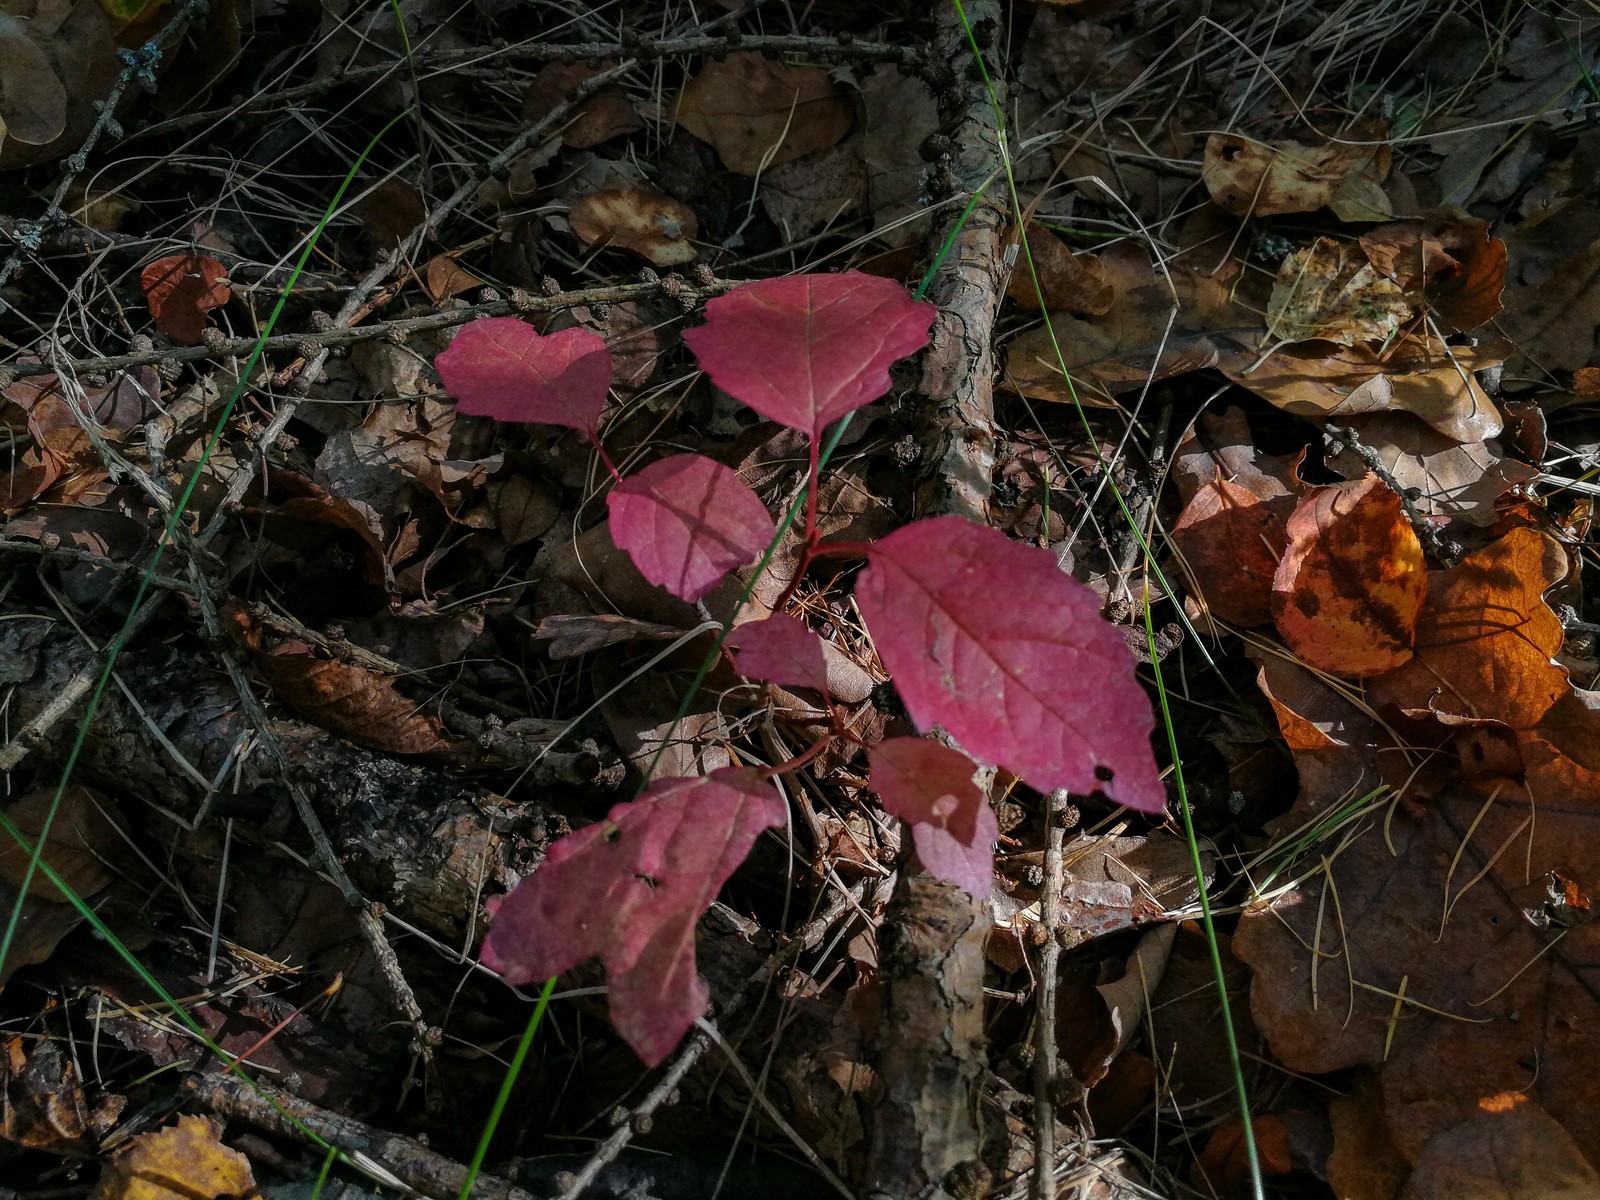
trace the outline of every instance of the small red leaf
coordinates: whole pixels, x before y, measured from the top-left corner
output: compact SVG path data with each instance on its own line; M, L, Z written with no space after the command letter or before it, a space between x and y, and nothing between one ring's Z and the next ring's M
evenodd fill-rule
M733 470L701 455L685 454L661 459L617 483L608 497L613 542L626 551L645 578L682 599L695 602L715 587L728 570L751 562L769 545L776 527L762 503Z
M1150 743L1153 718L1149 700L1136 680L1132 655L1121 633L1099 615L1100 598L1062 572L1048 552L1013 542L998 532L951 515L908 524L876 543L854 593L879 653L918 729L942 725L974 758L1008 768L1038 790L1100 791L1127 807L1158 813L1166 802Z
M158 259L145 266L141 273L141 286L158 330L182 345L196 345L200 343L206 323L206 312L227 303L232 294L226 281L227 269L216 259L202 255L174 255Z
M963 754L927 739L903 737L883 741L871 751L870 784L885 811L910 823L917 853L927 871L985 899L990 895L993 872L993 845L1000 833L996 815L973 778L978 765Z
M615 805L606 818L552 844L543 863L500 903L482 953L484 962L514 984L544 981L594 957L601 959L608 973L610 1014L619 1033L649 1067L660 1063L706 1009L709 992L695 970L694 927L763 830L785 822L785 806L754 768L725 768L705 777L658 780L638 801Z
M802 622L786 614L778 613L767 618L737 626L724 643L734 652L736 669L746 678L764 680L780 685L809 687L826 694L828 690L826 659L821 638Z
M715 384L768 419L815 437L829 424L889 391L889 364L926 346L936 310L932 304L913 300L902 284L853 271L766 279L746 284L706 303L706 322L682 335Z
M550 424L574 429L593 437L597 432L612 375L610 357L602 337L588 330L573 328L542 336L520 318L483 318L463 327L446 350L435 358L435 366L449 394L456 398L458 412L509 422Z

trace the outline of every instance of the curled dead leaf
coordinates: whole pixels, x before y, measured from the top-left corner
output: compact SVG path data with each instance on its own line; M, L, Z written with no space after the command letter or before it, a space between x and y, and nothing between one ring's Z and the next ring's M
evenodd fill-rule
M1391 154L1388 144L1361 145L1345 142L1310 145L1292 141L1262 141L1236 134L1212 134L1206 142L1201 175L1214 203L1235 216L1309 212L1334 203L1336 197L1353 204L1359 198L1355 181L1379 183L1388 176ZM1346 219L1374 219L1371 215Z
M643 128L643 121L621 87L607 86L581 102L557 131L565 145L581 149L590 148ZM610 62L591 64L582 62L564 63L558 61L544 65L524 93L522 115L524 121L531 124L541 120L569 97L573 90L616 65Z
M694 242L699 233L698 222L692 208L663 193L640 188L614 188L600 191L584 197L575 203L569 215L572 230L586 245L627 250L660 267L680 266L693 260L699 254Z

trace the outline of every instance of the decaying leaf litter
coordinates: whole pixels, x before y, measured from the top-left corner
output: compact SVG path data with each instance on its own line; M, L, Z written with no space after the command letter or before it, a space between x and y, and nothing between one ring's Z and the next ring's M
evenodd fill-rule
M1190 804L1217 924L1255 1156L1269 1192L1357 1197L1592 1194L1600 1151L1591 1030L1598 618L1583 589L1596 462L1596 18L1537 3L1486 14L1440 3L1189 7L1148 2L636 9L211 4L7 6L0 22L0 310L6 819L48 866L5 852L5 1185L129 1196L141 1170L187 1195L307 1195L332 1144L342 1187L459 1195L536 996L500 982L566 969L514 1081L474 1195L774 1194L1249 1195L1249 1159L1182 825L1136 809ZM950 704L977 662L1000 671L991 703ZM357 159L355 177L297 276L291 269ZM870 372L833 339L880 335Z

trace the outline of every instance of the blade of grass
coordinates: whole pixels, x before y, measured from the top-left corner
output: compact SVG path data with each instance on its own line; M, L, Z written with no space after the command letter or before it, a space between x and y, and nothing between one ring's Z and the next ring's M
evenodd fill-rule
M269 338L322 235L357 174L388 131L409 114L409 108L395 115L374 135L355 160L309 236L286 285L261 330L254 349L223 406L200 459L174 505L151 560L144 570L124 624L104 649L105 662L69 752L47 814L34 841L0 811L0 827L28 856L28 863L0 945L0 965L6 961L14 942L32 881L40 875L53 884L82 917L189 1031L234 1074L253 1087L254 1083L232 1057L209 1037L204 1029L123 944L94 911L42 857L49 833L88 737L92 722L112 677L118 658L137 628L165 550L174 539L207 464L220 443L249 378L253 375ZM280 1114L317 1146L360 1170L360 1165L279 1108Z
M556 985L556 980L552 978L546 982L508 1068L495 1102L481 1135L459 1194L459 1200L469 1200L472 1187L481 1171L495 1131L505 1111L516 1079L519 1075Z

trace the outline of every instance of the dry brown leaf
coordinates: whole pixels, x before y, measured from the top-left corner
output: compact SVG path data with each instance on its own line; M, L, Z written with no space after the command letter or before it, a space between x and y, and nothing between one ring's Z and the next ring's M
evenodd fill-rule
M206 1118L182 1115L174 1126L136 1136L106 1162L93 1200L221 1200L225 1197L249 1200L257 1195L248 1159L242 1154L221 1144L218 1129Z
M490 500L498 529L509 545L522 545L539 537L553 526L561 511L561 499L559 491L548 483L521 474L490 486Z
M1222 339L1260 333L1261 319L1236 302L1227 272L1206 273L1182 263L1169 263L1170 276L1156 273L1144 249L1124 242L1100 254L1096 268L1111 284L1115 295L1105 316L1086 321L1063 313L1052 314L1048 326L1028 330L1008 343L1005 382L1031 398L1070 403L1076 397L1089 405L1112 405L1115 395L1173 375L1220 364ZM1059 345L1068 376L1063 378L1055 352Z
M605 87L581 102L557 131L564 144L579 149L591 148L609 140L643 129L644 123L624 91L615 85ZM616 63L552 62L542 68L524 93L522 115L524 121L531 124L543 119L577 87L613 67Z
M0 12L0 149L8 138L29 145L47 144L60 136L66 127L68 101L66 89L49 56L37 38L37 27L34 21Z
M1268 337L1293 342L1320 339L1348 346L1361 342L1386 342L1414 315L1399 286L1384 277L1350 243L1320 236L1311 245L1289 253L1279 268L1268 307Z
M1410 1167L1393 1143L1384 1117L1381 1092L1375 1075L1369 1069L1352 1072L1353 1085L1349 1094L1336 1096L1328 1105L1334 1144L1326 1163L1328 1182L1342 1200L1395 1200L1410 1174Z
M441 254L429 259L424 272L424 285L434 303L449 299L483 285L483 281L474 276L449 255Z
M1272 588L1278 564L1288 545L1287 520L1296 502L1286 494L1265 502L1246 487L1218 477L1195 493L1172 530L1172 538L1182 554L1198 595L1212 615L1245 628L1269 623L1273 620Z
M1273 349L1265 358L1225 358L1216 365L1229 379L1283 410L1313 420L1398 409L1412 413L1446 436L1464 442L1483 441L1497 436L1503 428L1499 412L1475 376L1475 372L1503 361L1497 347L1447 346L1407 336L1381 354L1367 346L1338 347L1330 343L1310 342Z
M694 242L699 233L698 222L692 209L664 193L640 188L612 188L593 193L578 200L570 211L569 218L573 232L587 245L628 250L658 267L680 266L693 260L699 254Z
M1475 1111L1458 1125L1435 1136L1421 1151L1405 1190L1405 1200L1590 1200L1600 1194L1600 1176L1562 1125L1521 1092L1508 1092L1480 1098Z
M829 226L857 208L866 197L867 171L861 156L860 139L854 138L835 146L768 169L761 174L759 193L763 207L773 222L789 240L808 237Z
M9 1036L0 1048L0 1138L20 1146L68 1156L92 1156L100 1139L107 1133L127 1102L124 1096L104 1096L91 1107L72 1062L57 1039L43 1038L26 1043L21 1036Z
M1526 799L1502 790L1489 797L1458 786L1421 803L1385 805L1347 834L1337 853L1303 885L1265 911L1243 917L1233 949L1252 968L1251 1010L1284 1068L1316 1074L1365 1064L1378 1070L1388 1133L1403 1156L1415 1164L1433 1139L1471 1116L1479 1096L1498 1091L1522 1092L1556 1118L1588 1157L1600 1153L1600 1025L1595 996L1600 923L1579 924L1552 944L1558 929L1536 926L1524 913L1545 911L1545 875L1554 871L1590 890L1599 882L1600 826L1594 793L1541 797L1536 812ZM1326 802L1303 800L1282 822L1287 830L1326 813Z
M206 313L227 303L232 295L226 280L227 269L215 259L204 255L174 255L158 259L145 266L141 273L141 286L158 330L182 345L199 345L206 323Z
M852 120L851 107L825 71L816 68L788 66L753 52L737 52L720 62L710 61L686 85L678 103L676 118L689 132L714 146L725 167L738 174L752 175L838 143L848 131Z
M1359 189L1359 182L1379 183L1388 176L1391 153L1389 145L1307 144L1290 141L1260 141L1236 134L1211 134L1206 143L1201 175L1214 203L1235 216L1309 212L1334 203L1336 196L1350 206L1364 200L1363 208L1376 202L1382 190ZM1370 221L1374 215L1346 217ZM1348 178L1354 180L1340 196ZM1377 219L1387 215L1387 204Z
M1515 343L1518 353L1512 368L1527 371L1527 363L1544 372L1559 370L1573 371L1596 364L1595 330L1600 327L1600 239L1560 264L1550 278L1540 283L1506 289L1503 298L1505 306L1497 325Z
M365 235L376 249L392 249L411 235L413 231L427 219L427 210L423 199L414 186L399 177L391 177L381 182L365 195L356 207Z
M1399 285L1414 308L1430 310L1442 320L1446 328L1464 331L1476 328L1499 314L1507 267L1506 243L1488 235L1488 224L1456 208L1445 207L1425 218L1390 223L1369 230L1359 238L1363 252L1381 275Z
M1297 655L1320 670L1360 678L1391 670L1410 658L1428 583L1421 545L1395 493L1374 474L1352 483L1318 488L1304 498L1287 520L1288 544L1272 585L1272 612L1280 634Z
M1536 469L1503 455L1495 442L1460 442L1442 435L1416 417L1404 412L1388 412L1347 418L1344 422L1410 496L1415 509L1425 515L1462 520L1485 527L1499 519L1494 503L1503 493L1536 477ZM1329 459L1329 465L1350 479L1367 473L1367 464L1348 447Z
M20 795L5 806L6 817L33 841L49 821L49 832L42 859L79 898L90 898L108 886L116 876L108 863L123 846L124 828L110 799L89 788L76 784L65 787L57 804L55 788L43 789ZM18 890L27 874L31 855L7 835L0 846L0 882ZM35 872L27 888L31 898L67 904L68 899L45 874Z
M919 147L938 129L938 109L925 83L915 75L906 75L885 64L861 79L861 96L865 114L862 154L868 172L868 199L873 231L891 246L906 246L925 238L933 220L921 200L921 177L924 166Z
M1306 489L1298 473L1306 452L1278 456L1264 455L1257 449L1245 410L1234 405L1221 413L1205 412L1180 442L1173 455L1171 474L1183 504L1188 504L1199 489L1219 477L1242 486L1260 500L1297 495Z
M1374 704L1390 703L1401 710L1428 709L1445 714L1498 721L1518 731L1533 728L1570 686L1565 671L1551 661L1564 642L1562 625L1544 601L1542 594L1567 574L1566 555L1557 541L1530 528L1517 529L1429 579L1427 600L1416 628L1414 660L1367 683L1368 696Z
M1039 285L1037 290L1029 270L1028 255L1019 255L1008 279L1007 296L1022 306L1033 311L1064 312L1079 316L1104 315L1111 307L1114 294L1112 286L1099 272L1092 256L1076 257L1062 240L1049 230L1030 222L1027 227L1028 250Z

